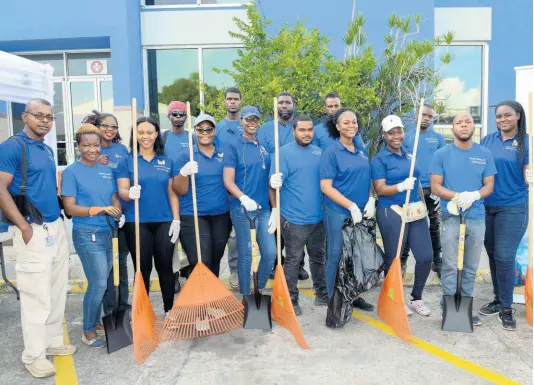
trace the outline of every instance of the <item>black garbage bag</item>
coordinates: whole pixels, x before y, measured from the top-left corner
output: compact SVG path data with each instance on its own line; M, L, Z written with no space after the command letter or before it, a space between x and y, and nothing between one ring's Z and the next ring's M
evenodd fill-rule
M352 259L348 257L347 253L343 252L339 263L333 292L329 299L326 320L326 327L339 328L344 326L350 319L352 315L353 306L352 304L354 288L354 281Z

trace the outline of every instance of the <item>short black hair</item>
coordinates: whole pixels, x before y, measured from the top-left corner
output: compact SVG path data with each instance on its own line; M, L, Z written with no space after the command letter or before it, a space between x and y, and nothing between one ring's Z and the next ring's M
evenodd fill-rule
M285 91L278 93L277 99L277 101L279 97L283 96L287 96L291 98L293 104L295 103L294 96L290 93L286 91Z
M313 125L313 121L309 116L305 115L298 115L300 116L296 116L293 122L293 128L296 129L296 126L297 128L299 122L312 122L312 126Z
M29 111L28 110L31 105L32 104L36 103L38 104L42 104L47 106L52 107L51 103L47 100L40 98L33 98L26 103L25 107L25 111Z
M428 103L424 103L424 105L422 106L429 108L431 108L432 110L436 110L435 109L432 105Z
M340 97L338 93L336 92L329 92L324 98L324 103L326 103L326 100L330 98L336 98L340 99Z
M348 112L352 112L356 117L357 121L359 121L355 111L349 108L340 108L337 112L331 115L329 115L324 123L328 131L330 137L336 139L340 137L340 133L337 129L336 125L338 122L339 118L343 113Z
M236 87L228 87L224 92L224 98L226 99L228 93L234 93L239 94L239 95L241 99L241 91Z
M158 135L157 136L154 145L154 150L157 155L164 155L164 148L163 141L161 135L161 130L159 125L156 120L150 117L139 117L136 122L135 129L140 124L144 122L151 123L149 124L153 125ZM130 135L130 139L129 144L130 152L133 152L133 131L134 127L132 127ZM137 143L137 148L139 152L139 143Z

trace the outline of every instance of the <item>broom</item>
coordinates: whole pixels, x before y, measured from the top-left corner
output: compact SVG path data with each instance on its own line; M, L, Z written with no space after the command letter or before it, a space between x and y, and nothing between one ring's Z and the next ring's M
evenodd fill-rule
M204 336L222 333L234 328L239 328L243 325L244 313L243 306L218 278L210 271L202 261L199 234L195 174L191 174L191 180L197 257L198 262L182 289L166 319L161 335L161 341L173 341L198 338ZM189 131L189 149L190 161L194 161L194 156L190 105L187 101L187 115Z
M148 296L140 269L139 203L138 199L134 199L135 229L135 244L136 266L132 310L132 325L134 352L135 360L139 363L144 362L149 355L156 349L159 343L159 330L161 327L161 320L155 314ZM134 180L134 186L138 186L138 162L137 147L138 143L137 138L136 112L137 110L135 97L132 100L132 126L133 144L132 148L133 154Z
M528 323L532 328L533 325L533 275L532 277L533 256L532 211L532 201L534 198L534 193L533 184L529 182L528 217L529 218L528 225L528 252L529 260L525 283L525 293L526 315ZM531 171L534 164L534 152L532 132L533 120L532 122L533 117L532 92L530 92L528 96L528 107L529 111L528 124L528 131L530 144L529 159L529 168Z
M277 263L275 271L275 276L272 289L272 297L271 316L273 320L293 333L295 339L298 345L305 349L310 349L306 342L298 321L291 301L285 276L281 261L281 244L280 195L280 188L276 188L277 223ZM278 124L277 99L275 96L274 101L274 130L275 152L275 168L276 173L280 173L279 166L279 135Z

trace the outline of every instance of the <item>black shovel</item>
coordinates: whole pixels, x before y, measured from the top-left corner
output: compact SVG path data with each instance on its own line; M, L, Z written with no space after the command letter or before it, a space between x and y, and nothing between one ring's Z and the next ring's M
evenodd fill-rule
M253 283L254 287L254 294L247 295L243 296L242 302L244 307L244 319L243 328L248 329L272 329L271 310L271 296L267 295L263 295L259 292L258 279L258 268L257 251L256 234L255 217L251 218L245 209L245 213L250 223L250 233L252 257Z
M107 221L112 229L112 248L113 270L115 297L115 307L112 313L107 315L102 318L103 325L105 330L108 354L118 351L132 344L133 342L133 337L130 318L130 309L118 310L119 302L119 272L118 249L118 224L115 218L113 226L108 215L106 217Z
M467 212L460 212L460 223L459 240L458 257L457 280L456 294L443 296L443 309L442 330L446 331L466 333L473 333L473 323L472 319L473 297L461 296L462 284L462 278L464 255L464 251L466 228L466 218Z

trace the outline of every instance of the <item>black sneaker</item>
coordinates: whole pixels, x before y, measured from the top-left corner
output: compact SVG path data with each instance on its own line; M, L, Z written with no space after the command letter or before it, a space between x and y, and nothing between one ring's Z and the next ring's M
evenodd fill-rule
M374 306L373 305L366 302L362 297L359 297L353 300L353 307L365 311L370 312L374 310Z
M499 313L500 309L500 304L499 300L495 298L493 301L486 304L481 307L479 311L480 314L486 316L494 315Z
M298 302L294 302L293 304L293 308L296 316L298 316L302 315L302 311L300 307Z
M298 280L307 280L309 279L309 275L307 271L302 267L299 269L298 276Z
M505 309L501 311L500 311L498 316L502 324L502 326L505 330L514 331L516 330L516 321L513 315L515 313L515 309Z
M317 306L328 306L328 298L326 297L322 297L316 296L314 301L314 305Z
M477 315L473 315L472 317L473 325L476 326L480 326L482 325L482 321L481 320Z

